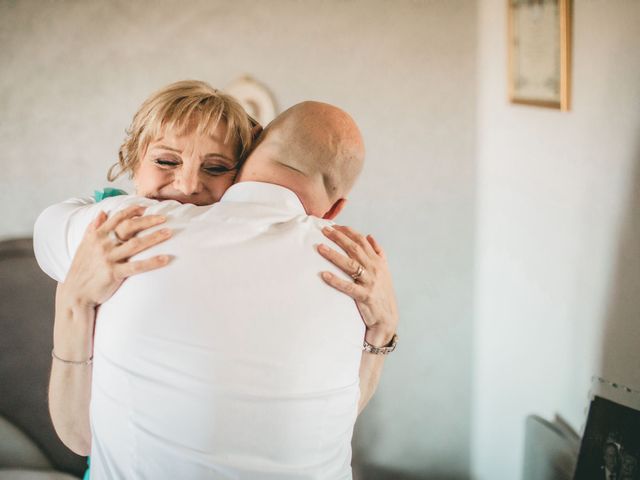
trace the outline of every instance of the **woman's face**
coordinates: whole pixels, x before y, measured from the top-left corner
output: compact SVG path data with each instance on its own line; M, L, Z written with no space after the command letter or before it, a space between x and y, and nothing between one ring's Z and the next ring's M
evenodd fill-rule
M233 182L238 161L234 142L223 143L226 133L226 125L221 121L213 135L199 135L195 129L190 133L180 136L170 129L166 129L161 137L151 141L143 155L133 177L137 195L162 200L172 199L184 203L190 203L198 205L207 205L217 202L226 190Z

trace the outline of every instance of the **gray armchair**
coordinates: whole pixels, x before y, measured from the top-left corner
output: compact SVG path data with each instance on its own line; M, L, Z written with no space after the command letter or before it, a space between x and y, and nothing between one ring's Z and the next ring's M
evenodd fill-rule
M524 456L522 480L572 480L580 443L580 437L561 417L557 416L552 423L536 415L529 415L526 420Z
M86 468L86 460L67 449L58 438L50 421L47 402L47 389L51 358L55 282L42 273L35 260L30 238L0 241L0 465L0 480L19 479L54 479L73 478L55 471L81 476Z

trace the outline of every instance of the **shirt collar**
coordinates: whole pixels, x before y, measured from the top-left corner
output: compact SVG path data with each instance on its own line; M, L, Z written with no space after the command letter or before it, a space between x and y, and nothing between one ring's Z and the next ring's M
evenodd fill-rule
M229 202L252 203L271 206L280 209L292 212L293 213L306 215L306 212L300 200L293 191L285 187L278 185L269 183L249 181L244 181L232 185L225 193L220 200L220 202Z

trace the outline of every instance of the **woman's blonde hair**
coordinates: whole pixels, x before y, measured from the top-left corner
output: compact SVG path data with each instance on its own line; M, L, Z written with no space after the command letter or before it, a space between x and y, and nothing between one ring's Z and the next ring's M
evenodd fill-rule
M213 134L220 121L225 121L227 129L224 142L232 141L236 143L236 151L239 161L242 161L249 151L252 143L252 128L255 124L236 100L201 81L187 80L171 84L152 94L142 105L136 113L130 126L126 131L126 137L119 150L119 160L108 171L107 178L111 182L127 171L131 178L141 159L142 154L153 139L159 138L166 129L171 129L178 135L184 135L196 130L198 134Z

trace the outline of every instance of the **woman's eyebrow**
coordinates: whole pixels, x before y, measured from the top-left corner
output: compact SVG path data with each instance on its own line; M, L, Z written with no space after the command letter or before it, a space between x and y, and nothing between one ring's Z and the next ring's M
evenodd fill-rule
M235 160L230 159L230 158L220 153L209 153L204 155L205 160L206 159L222 159L227 161L231 163L235 163Z
M182 151L178 149L169 146L163 145L154 145L152 148L162 149L172 151L178 153L182 153Z

